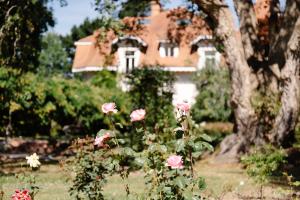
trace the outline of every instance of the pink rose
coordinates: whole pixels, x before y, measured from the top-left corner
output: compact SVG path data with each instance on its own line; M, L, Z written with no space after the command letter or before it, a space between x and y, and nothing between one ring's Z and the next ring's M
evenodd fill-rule
M144 119L145 117L146 111L143 109L138 109L140 110L136 110L132 112L130 116L131 120L131 122L138 121L140 121Z
M168 166L172 168L173 169L183 169L184 165L183 167L183 163L182 156L172 155L167 159L166 167L167 166Z
M22 191L18 190L15 191L15 194L12 195L11 200L31 200L31 197L28 190L26 190L26 189Z
M103 135L104 136L98 137L98 135L95 139L94 145L97 145L99 147L105 147L105 143L108 139L109 141L110 135L110 133L108 132Z
M106 103L102 105L102 109L103 113L107 113L106 114L111 112L115 113L119 110L116 109L116 107L115 103L111 103L113 102L109 103Z
M177 106L177 109L185 113L189 112L190 108L190 105L188 103L184 102L182 103L177 103L176 108Z

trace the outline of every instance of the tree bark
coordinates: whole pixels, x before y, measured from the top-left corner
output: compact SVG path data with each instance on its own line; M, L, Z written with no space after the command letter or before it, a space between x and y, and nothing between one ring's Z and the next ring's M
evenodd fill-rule
M289 42L288 43L288 47L286 55L286 62L281 72L282 91L281 102L281 108L276 118L274 127L272 131L271 140L272 143L278 146L290 146L293 141L294 134L294 130L298 120L300 105L299 106L300 98L300 82L299 78L300 64L300 16L295 25Z
M247 58L251 57L255 52L254 50L246 51L245 52L244 45L250 46L252 42L251 34L243 34L243 38L248 38L247 42L243 44L241 39L234 26L233 16L227 5L223 5L223 1L217 0L195 0L194 2L199 5L200 9L206 13L211 21L215 35L223 42L226 59L229 65L232 91L231 103L234 111L235 119L235 134L226 137L221 144L221 151L219 155L228 160L236 161L239 155L248 151L251 145L255 142L259 143L261 137L257 135L257 118L254 110L251 104L251 98L254 88L256 88L258 83L256 77L253 73L252 69L248 66ZM243 7L243 14L248 14ZM244 23L249 23L245 17ZM249 26L254 25L251 21Z
M265 46L261 46L257 33L257 20L253 8L252 1L248 0L242 3L242 1L234 0L235 8L239 18L240 26L239 32L234 26L233 16L227 5L225 5L223 0L192 0L200 7L198 8L207 14L207 20L214 31L216 37L221 41L224 46L225 56L228 63L231 75L232 97L231 101L235 117L235 123L234 134L227 137L222 141L221 146L220 156L227 159L231 158L235 160L243 153L247 152L252 145L263 145L267 142L271 142L276 145L288 145L292 138L294 129L296 125L299 113L300 93L300 83L299 78L300 58L300 35L299 16L300 10L299 6L300 0L287 0L286 8L284 14L281 19L278 0L271 0L270 11L271 16L274 21L270 21L269 34L269 52L267 52ZM282 91L281 100L281 107L272 130L266 131L263 127L265 122L263 118L257 115L251 103L251 99L255 90L261 88L278 92L278 82L280 82ZM275 82L273 90L270 86L270 82ZM265 91L265 95L269 94Z

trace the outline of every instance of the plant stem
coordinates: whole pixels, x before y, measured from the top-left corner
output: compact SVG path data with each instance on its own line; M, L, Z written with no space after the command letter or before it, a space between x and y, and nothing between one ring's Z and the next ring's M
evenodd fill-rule
M263 185L261 185L260 188L260 199L263 199Z
M116 137L117 131L116 133L116 128L114 124L114 122L111 114L110 116L109 114L110 124L113 130L113 132L115 135L114 140L118 148L119 148L119 144L117 138Z
M191 177L194 178L194 172L193 165L193 161L192 152L190 148L189 152L189 156L191 165L190 164Z

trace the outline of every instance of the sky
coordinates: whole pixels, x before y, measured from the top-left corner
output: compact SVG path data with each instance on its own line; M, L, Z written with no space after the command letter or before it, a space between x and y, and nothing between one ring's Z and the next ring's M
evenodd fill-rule
M69 33L72 27L72 26L81 24L84 20L87 17L91 19L97 18L98 14L94 9L92 4L96 1L94 0L67 0L68 4L67 6L63 7L61 7L59 1L53 1L49 4L53 9L56 23L55 27L50 29L49 31L64 35ZM184 1L182 0L169 0L169 2L166 6L168 9L180 6L180 5L184 5ZM233 5L232 0L226 0L232 11L233 9ZM280 0L282 5L284 4L285 0ZM236 19L236 23L238 23L237 18Z

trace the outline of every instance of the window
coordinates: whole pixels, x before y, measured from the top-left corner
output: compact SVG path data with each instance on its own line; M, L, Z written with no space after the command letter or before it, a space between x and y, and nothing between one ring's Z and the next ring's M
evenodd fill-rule
M165 55L168 57L174 57L174 51L175 47L173 46L166 46L165 49Z
M135 65L135 61L134 57L135 53L134 51L127 51L125 52L126 68L126 73L128 73L133 69Z
M216 66L216 51L212 50L208 51L205 51L205 66L210 67L211 67L215 68Z
M179 54L179 49L177 44L171 43L160 43L159 52L161 57L177 57Z

